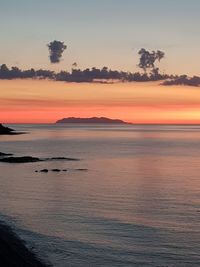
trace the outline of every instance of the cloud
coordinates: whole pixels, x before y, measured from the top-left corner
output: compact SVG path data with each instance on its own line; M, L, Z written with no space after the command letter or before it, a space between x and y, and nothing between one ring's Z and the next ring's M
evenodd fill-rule
M49 54L50 62L53 63L59 63L61 59L62 55L64 51L67 47L64 43L64 42L54 40L54 41L51 42L47 45L49 50L50 56Z
M159 50L150 52L147 50L143 48L141 48L138 53L138 54L140 57L138 66L144 70L146 73L147 69L150 69L152 71L157 70L157 74L159 71L159 69L155 67L156 60L157 61L161 62L160 61L163 57L164 59L165 53Z
M164 85L179 85L196 86L196 87L200 86L200 77L196 76L191 77L191 78L186 75L182 75L180 76L176 76L175 78L167 80L162 83Z
M182 84L193 85L197 86L200 78L194 77L190 79L183 76L171 76L163 74L160 74L158 68L154 68L149 74L145 73L135 72L135 73L112 70L105 67L101 69L95 67L91 68L87 68L83 70L73 68L71 72L63 71L56 73L53 71L40 69L36 70L32 68L27 70L22 70L17 67L8 68L6 64L2 64L0 67L0 79L15 79L19 78L24 79L28 78L39 79L48 79L58 81L75 82L79 83L84 82L88 82L111 83L115 81L128 82L134 81L138 82L159 81L169 79L171 79L163 83L165 85L178 84Z

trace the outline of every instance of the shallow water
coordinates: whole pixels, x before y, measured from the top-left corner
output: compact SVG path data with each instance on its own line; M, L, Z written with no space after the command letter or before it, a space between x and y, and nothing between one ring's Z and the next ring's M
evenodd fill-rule
M45 157L65 156L79 158L80 161L71 162L67 161L49 161L36 163L16 164L0 163L0 212L6 221L12 220L18 232L31 246L33 245L40 256L58 266L150 266L191 267L200 266L200 126L141 126L71 125L10 125L18 130L27 132L27 134L12 136L0 136L0 152L12 152L19 156L26 155ZM54 173L38 173L34 172L44 168L51 169L55 168L68 169L68 172ZM78 171L77 168L87 168L89 171Z

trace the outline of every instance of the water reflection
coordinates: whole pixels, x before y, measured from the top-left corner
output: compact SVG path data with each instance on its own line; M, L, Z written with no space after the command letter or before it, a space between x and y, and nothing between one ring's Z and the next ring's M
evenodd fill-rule
M30 134L18 136L13 136L10 143L10 137L0 137L0 144L2 152L13 152L19 155L27 155L48 157L57 156L69 156L82 159L80 162L46 162L18 165L1 164L0 187L1 212L7 215L14 216L20 225L28 230L48 236L56 247L61 249L59 253L50 248L49 255L56 255L52 260L56 262L57 266L62 266L66 251L76 252L76 257L71 258L73 266L83 266L83 258L86 257L91 266L119 266L133 266L139 262L145 266L154 266L168 264L174 266L198 266L198 255L200 240L199 232L200 226L199 221L200 193L199 176L200 170L199 159L200 143L199 126L158 126L100 127L72 127L40 125L24 126L18 125L17 130L23 131L26 129ZM35 173L35 169L52 168L68 169L67 173ZM75 168L88 168L89 172L77 172ZM95 265L91 255L95 255L97 261Z

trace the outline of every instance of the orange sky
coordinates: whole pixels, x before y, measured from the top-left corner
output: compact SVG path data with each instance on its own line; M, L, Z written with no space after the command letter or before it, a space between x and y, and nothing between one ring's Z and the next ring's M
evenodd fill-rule
M129 122L142 123L200 123L200 89L194 87L178 86L161 86L158 82L138 83L95 84L83 83L69 83L39 80L0 80L0 122L5 123L52 123L61 118L71 116L80 117L103 116L122 119Z

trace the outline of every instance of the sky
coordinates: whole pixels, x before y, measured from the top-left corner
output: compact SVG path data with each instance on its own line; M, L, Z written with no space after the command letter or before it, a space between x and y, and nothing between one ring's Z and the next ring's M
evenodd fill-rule
M137 71L138 58L137 53L139 49L143 47L147 49L159 49L165 51L166 56L161 65L161 72L194 75L200 75L199 71L200 67L200 55L199 51L200 37L200 18L199 14L200 10L200 0L194 0L83 0L42 0L0 0L0 29L1 35L0 58L0 62L18 66L22 68L27 68L31 67L38 68L46 68L55 70L64 69L70 70L73 63L77 61L79 68L94 67L101 67L106 66L113 69L129 71ZM63 41L67 44L68 48L64 54L63 61L58 65L50 65L48 58L48 52L46 44L55 39Z
M161 73L176 74L200 75L200 0L76 0L16 0L0 0L0 30L1 34L0 57L0 65L5 62L9 67L14 65L20 68L50 69L55 71L64 70L70 71L73 63L77 62L79 68L96 67L101 68L105 66L114 69L128 71L139 71L137 65L139 60L137 53L142 47L148 50L161 50L165 52L166 56L160 64ZM161 86L159 82L103 84L81 84L50 81L28 80L19 80L0 80L0 122L5 123L50 123L62 118L71 116L80 117L103 116L122 119L129 122L144 123L200 123L200 89L194 87L180 86ZM63 58L60 64L51 64L49 60L47 44L55 39L65 42L67 49L63 54Z
M1 92L0 119L1 123L53 123L62 118L71 116L76 117L90 117L94 116L101 117L118 118L133 123L193 123L200 123L200 89L195 87L179 86L165 86L159 85L159 82L137 83L124 83L104 84L72 83L38 80L24 80L15 81L7 80L0 81L0 85L5 89Z

